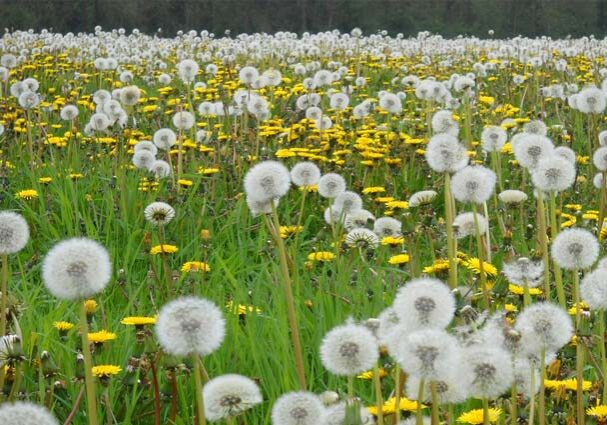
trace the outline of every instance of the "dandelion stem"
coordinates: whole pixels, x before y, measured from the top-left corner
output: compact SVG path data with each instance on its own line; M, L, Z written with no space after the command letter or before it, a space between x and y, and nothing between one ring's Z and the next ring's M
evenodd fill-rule
M192 355L192 360L194 364L194 373L196 392L195 396L197 408L197 425L206 425L206 421L204 409L204 405L202 389L202 383L200 365L200 360L197 355Z
M510 413L510 424L513 425L517 425L518 421L518 397L516 383L513 383L511 387Z
M603 378L603 383L602 404L607 404L607 351L605 347L605 314L604 310L599 310L597 313L597 327L596 329L598 340L599 349L601 357L601 366Z
M155 415L154 422L155 425L160 425L161 416L160 395L157 373L156 364L156 359L152 359L150 363L152 374L152 379L154 395L154 407L155 407L154 411Z
M457 264L455 256L455 249L453 227L454 212L452 208L451 182L451 177L448 171L445 175L445 189L444 187L445 195L445 209L447 237L447 244L449 267L449 286L454 290L457 286Z
M375 391L376 406L377 412L377 425L384 425L383 411L382 407L383 405L383 401L379 371L379 367L378 363L376 363L373 370L373 379Z
M424 391L425 381L424 379L420 379L418 390L417 404L416 409L416 425L423 425L423 419L422 406L421 406L424 395ZM396 423L398 424L398 420ZM399 406L396 407L399 408Z
M563 285L562 274L560 267L557 263L553 261L554 272L555 276L555 281L557 293L559 304L562 308L566 308L566 299ZM556 196L554 191L550 191L550 213L551 233L551 237L553 241L556 237L559 229L556 216Z
M482 399L483 415L483 424L486 425L490 425L489 406L487 397ZM528 425L532 425L531 423Z
M93 379L92 370L93 365L88 336L88 323L85 304L84 302L80 302L80 321L82 345L82 352L84 361L85 377L85 382L87 398L87 408L89 425L98 425L98 416L95 383Z
M2 255L2 279L1 286L2 296L0 304L0 337L6 335L6 319L7 315L8 295L8 255L4 254L6 255Z
M539 401L539 425L545 425L545 417L546 419L545 410L545 387L544 382L546 378L545 351L545 347L541 349L540 358L540 364ZM531 386L531 392L534 392L535 388Z
M84 396L86 387L82 386L79 393L75 403L64 423L64 425L69 425L77 413L81 403Z
M544 287L546 299L550 299L550 261L549 257L547 235L545 210L543 196L543 192L538 190L537 199L537 211L539 224L538 235L540 247L544 264Z
M531 391L530 398L529 412L528 421L528 425L533 425L535 417L535 393L533 389L535 388L535 372L533 363L531 363L530 368L530 393Z
M486 274L484 267L485 258L482 237L480 230L477 208L476 204L472 203L473 216L474 220L478 255L479 263L480 289L482 292L486 309L489 309L490 305L489 289L487 285L487 281Z
M282 273L283 288L285 293L287 308L287 312L295 358L297 373L300 386L303 391L307 388L305 374L304 363L297 319L292 290L292 281L289 270L289 264L286 249L283 241L279 234L280 224L277 211L273 202L271 202L272 206L272 215L274 226L269 229L274 235L280 259L280 266Z
M575 325L576 345L576 403L577 425L584 425L585 415L583 397L583 381L584 359L584 353L580 336L581 320L579 301L579 273L577 269L573 269L573 275L574 303L576 315Z
M394 368L395 393L395 424L398 424L400 420L400 409L401 387L401 372L400 365L396 364ZM419 403L418 406L419 408Z
M430 383L432 408L431 409L431 425L440 425L439 418L439 403L436 385L435 381Z

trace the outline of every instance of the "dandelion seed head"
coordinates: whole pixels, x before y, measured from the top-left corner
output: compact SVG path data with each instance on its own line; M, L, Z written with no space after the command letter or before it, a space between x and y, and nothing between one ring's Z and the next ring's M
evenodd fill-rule
M478 166L468 166L455 173L451 181L451 187L454 198L461 202L469 202L479 204L487 201L493 193L496 182L496 176L494 172L486 167Z
M326 409L323 419L320 423L323 425L348 425L346 422L346 401L334 404ZM374 417L372 415L365 407L360 407L360 417L362 425L371 425L375 423Z
M567 270L586 269L592 266L598 257L599 251L599 245L595 236L587 230L579 228L569 228L560 232L552 242L551 253L554 260L560 267Z
M548 191L561 192L571 187L575 181L576 174L575 165L566 159L556 155L552 155L539 160L536 167L532 171L532 180L536 188L543 191Z
M244 187L247 198L260 202L268 202L273 199L277 199L285 195L289 190L291 183L289 170L281 163L276 161L265 161L257 164L248 171L244 179Z
M308 161L303 162L299 162L291 169L290 174L292 180L295 185L299 187L305 187L312 186L318 184L321 174L320 170L317 165Z
M144 210L144 216L146 220L150 223L155 226L162 226L168 224L175 216L175 210L168 204L164 202L153 202L147 206Z
M167 162L163 160L157 160L150 166L150 171L154 172L155 176L158 178L164 178L170 176L172 172L171 167L168 162Z
M13 254L23 249L29 240L29 227L25 219L19 214L8 211L0 211L0 254L4 255Z
M607 268L598 266L599 267L590 273L586 274L582 280L580 287L581 298L588 306L592 310L607 310Z
M476 235L476 223L478 222L479 233L482 234L486 233L489 226L488 220L481 214L476 214L476 221L475 223L474 212L465 212L457 215L454 220L453 224L455 235L459 240L468 236L472 236Z
M402 227L402 223L398 220L391 217L380 217L374 222L373 231L381 238L390 236L395 237L401 236Z
M496 398L509 389L514 379L510 354L502 349L485 345L475 345L464 349L462 354L462 358L465 362L464 366L468 371L467 375L469 380L470 391L473 396L479 398Z
M61 241L53 246L45 256L42 265L42 278L45 285L54 296L61 299L74 300L88 298L102 291L108 284L112 274L110 258L106 248L97 242L87 238L72 238Z
M554 149L554 154L565 159L574 165L576 164L576 155L574 151L570 148L565 146L559 146Z
M174 131L168 128L163 128L156 131L153 136L153 142L158 149L165 150L169 150L173 146L174 146L177 140L177 137Z
M155 331L159 342L165 352L177 356L185 356L194 354L202 356L208 355L217 349L223 341L225 334L225 320L221 311L213 302L200 297L186 296L174 300L164 305L160 311L155 326Z
M145 150L141 150L134 153L132 158L132 162L135 167L139 169L143 169L150 170L156 161L156 157L151 151Z
M319 179L318 184L318 192L320 196L331 199L335 198L339 195L346 190L346 183L343 177L338 174L334 173L329 173L324 175Z
M360 196L356 193L351 191L344 191L335 197L333 202L332 209L344 215L350 214L362 209L362 200Z
M28 402L18 401L13 403L9 402L5 403L0 406L0 423L10 425L58 425L59 423L57 419L45 407Z
M455 299L451 291L444 283L437 279L429 278L418 278L410 281L400 288L395 298L393 305L394 310L398 316L403 327L412 331L427 328L444 329L451 321L454 315L455 309Z
M378 236L372 231L368 229L364 228L355 228L347 233L345 240L345 242L349 247L356 248L365 248L374 249L378 247L380 240Z
M522 167L532 169L536 167L538 162L543 158L551 156L553 154L554 148L552 141L545 136L534 134L527 134L523 133L518 140L516 144L513 144L513 150L516 159Z
M346 230L350 231L357 228L364 228L371 221L372 223L375 219L375 217L369 210L361 209L350 213L345 216L344 225Z
M325 368L330 372L336 375L347 376L354 376L373 367L379 355L378 349L375 337L369 329L363 325L349 324L345 324L334 328L325 335L320 347L320 354L321 360Z
M467 165L469 160L465 148L454 136L444 133L432 137L427 145L425 154L428 164L434 171L442 173L447 172L453 173L461 169Z
M135 154L136 153L142 151L148 151L154 155L154 156L157 154L158 150L156 146L150 141L139 141L138 143L134 145L133 149Z
M523 309L517 318L515 328L521 335L521 342L520 346L523 352L527 353L540 354L542 350L546 353L557 351L567 344L573 335L573 326L571 318L565 310L558 305L547 302L537 302Z
M483 150L487 152L499 152L503 147L506 142L508 137L506 131L502 127L498 126L488 126L483 129L481 136L481 141Z
M204 407L206 419L210 421L216 421L227 418L236 416L260 404L263 400L259 386L251 379L242 375L232 374L225 374L212 379L204 385L203 390Z
M424 190L422 191L418 191L411 195L408 201L409 208L413 208L425 205L431 204L438 195L437 191L431 190Z
M275 425L318 425L321 421L325 413L325 407L317 395L309 392L302 391L285 393L277 399L272 409L272 423Z

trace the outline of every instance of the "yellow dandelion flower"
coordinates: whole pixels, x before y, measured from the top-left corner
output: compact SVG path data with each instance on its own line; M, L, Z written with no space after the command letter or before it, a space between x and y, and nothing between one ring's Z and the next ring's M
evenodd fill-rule
M285 239L302 231L303 230L303 226L281 226L279 230L280 231L280 235L282 239Z
M457 422L474 425L480 424L484 423L484 416L483 409L475 409L464 413L458 417ZM498 418L502 413L502 409L498 408L490 408L488 411L489 421L490 423L497 422Z
M307 186L300 186L299 189L301 192L306 191L309 193L314 193L318 191L318 186L316 185L311 185Z
M586 311L589 311L589 306L584 302L582 301L577 303L578 304L573 306L568 309L568 314L571 315L576 315L577 313L578 308L582 314Z
M22 190L16 193L16 196L18 199L31 200L37 199L39 196L37 191L33 189L25 189L27 190Z
M163 244L164 245L159 245L155 246L150 249L150 254L152 255L156 255L160 253L166 254L170 254L174 253L178 251L177 247L173 245Z
M385 205L390 209L407 209L408 207L408 202L406 201L405 201L394 200L389 202Z
M396 246L405 244L404 243L404 237L395 237L390 236L382 238L381 243L383 245Z
M587 415L590 416L594 417L598 420L603 421L607 420L607 405L597 405L597 406L589 408L586 411Z
M86 313L90 315L95 313L98 306L97 302L94 300L90 299L85 301L85 307Z
M481 264L480 260L477 258L469 258L464 262L462 263L465 267L472 271L476 274L480 274L481 272L480 268ZM493 264L486 262L482 262L483 268L486 275L493 277L497 275L497 269Z
M113 365L100 365L92 367L92 372L95 377L102 378L108 378L112 376L117 374L122 371L121 367Z
M232 302L234 301L230 301L226 304L226 308L233 313L239 315L245 315L249 313L255 313L259 314L263 311L261 309L252 305L246 305L240 304L236 305Z
M388 263L394 265L400 265L408 263L410 260L410 258L408 254L398 254L400 255L396 255L389 258Z
M372 370L361 373L357 377L358 379L365 380L372 380L373 378L373 372ZM379 368L378 373L379 371L379 377L382 378L388 375L388 374L384 368Z
M314 252L309 254L307 258L310 261L328 262L333 260L335 258L335 254L325 251L321 251L317 252Z
M58 322L54 322L53 325L57 330L61 331L66 332L72 329L75 325L69 322L65 321L56 321Z
M191 272L210 272L211 268L210 267L207 263L198 261L191 261L184 263L181 268L181 271L186 273Z
M193 183L191 180L185 179L180 179L176 182L180 185L184 187L189 187L193 185Z
M52 178L50 177L40 177L38 180L39 183L43 184L47 184L51 182L52 180Z
M111 340L115 340L117 337L116 333L109 332L105 330L103 330L96 332L88 333L88 338L90 343L103 343Z
M573 391L577 391L577 378L571 378L564 380L547 380L549 379L544 380L544 384L546 389L555 390L564 390L564 389ZM593 383L589 381L582 381L582 387L583 391L587 391L591 389Z
M508 289L510 293L517 295L523 295L524 293L524 288L521 286L516 285L512 284L509 284ZM539 295L542 293L541 289L537 288L529 288L529 291L530 295Z
M378 187L368 187L363 189L362 193L365 194L370 194L383 193L386 191L384 187L376 186Z
M73 180L77 180L82 178L84 177L83 174L79 173L71 173L70 175L69 173L69 178Z
M156 323L156 317L134 316L129 316L129 317L122 318L121 323L128 326L137 326L152 325Z
M401 397L399 405L400 411L408 411L410 412L417 411L418 407L418 402L410 400L404 397ZM386 415L395 413L396 409L396 401L395 397L392 397L383 404L382 408L382 412ZM377 410L376 406L370 406L366 409L373 415L377 415ZM425 405L421 404L420 406L422 409L426 407Z

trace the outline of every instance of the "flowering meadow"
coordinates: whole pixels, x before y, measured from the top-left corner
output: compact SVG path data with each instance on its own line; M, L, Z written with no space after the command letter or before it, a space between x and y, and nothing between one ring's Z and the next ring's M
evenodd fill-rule
M607 267L603 246L607 236L607 39L485 39L419 34L416 38L351 32L257 34L219 37L207 32L180 32L173 39L96 27L93 33L6 32L0 42L0 425L193 424L272 425L607 424L607 352L605 342Z

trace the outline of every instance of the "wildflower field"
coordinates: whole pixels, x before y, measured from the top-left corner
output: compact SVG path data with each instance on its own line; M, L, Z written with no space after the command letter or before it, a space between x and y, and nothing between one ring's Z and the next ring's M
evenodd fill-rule
M604 312L607 307L607 267L603 247L607 232L607 41L588 37L574 40L446 38L422 32L414 39L380 33L259 34L222 37L191 31L169 38L97 29L91 34L7 31L0 42L0 425L110 424L347 425L374 424L607 424L607 362Z

